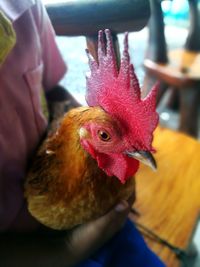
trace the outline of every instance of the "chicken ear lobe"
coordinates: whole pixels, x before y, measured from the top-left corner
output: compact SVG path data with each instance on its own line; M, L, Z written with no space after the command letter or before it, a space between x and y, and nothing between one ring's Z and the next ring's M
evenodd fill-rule
M139 167L139 161L133 158L130 158L122 154L109 154L97 153L96 158L99 168L103 170L108 176L114 176L119 179L122 184L125 184L126 181L136 173Z

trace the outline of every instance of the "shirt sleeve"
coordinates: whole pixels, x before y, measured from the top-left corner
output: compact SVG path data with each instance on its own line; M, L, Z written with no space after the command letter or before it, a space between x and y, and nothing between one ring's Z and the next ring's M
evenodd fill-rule
M66 72L67 68L67 67L63 59L56 43L55 37L55 33L51 23L48 15L44 6L41 2L40 0L36 0L36 7L35 5L36 11L36 19L40 36L41 43L42 49L42 56L44 68L43 77L43 84L44 88L46 91L52 89L62 78Z

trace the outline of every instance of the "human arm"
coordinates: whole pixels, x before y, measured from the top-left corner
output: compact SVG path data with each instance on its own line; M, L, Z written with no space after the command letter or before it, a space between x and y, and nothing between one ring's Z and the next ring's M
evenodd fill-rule
M63 87L59 85L56 85L50 90L46 92L46 97L49 114L49 122L51 122L56 120L63 116L65 112L69 111L72 108L79 107L80 105L76 99Z
M93 221L77 227L73 230L69 232L57 232L57 234L53 234L53 232L43 231L34 232L30 234L10 234L12 233L0 235L0 266L15 267L13 266L28 267L37 267L41 266L50 267L71 267L88 258L112 237L123 225L130 210L132 203L132 197L127 204L126 200L119 204L113 209L105 215Z

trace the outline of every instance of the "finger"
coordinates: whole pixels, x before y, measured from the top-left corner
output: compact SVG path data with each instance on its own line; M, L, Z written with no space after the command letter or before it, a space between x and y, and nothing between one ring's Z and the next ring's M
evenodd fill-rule
M135 193L133 193L128 199L127 201L130 207L131 209L132 207L132 206L135 200Z

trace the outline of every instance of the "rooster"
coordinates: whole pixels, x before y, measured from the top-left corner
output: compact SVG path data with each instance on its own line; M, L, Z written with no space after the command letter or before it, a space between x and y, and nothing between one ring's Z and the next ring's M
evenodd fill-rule
M87 50L91 74L87 78L87 87L86 100L89 106L72 109L63 118L56 132L45 140L39 149L30 168L25 185L25 195L30 213L43 224L54 229L69 229L75 226L92 220L106 213L121 199L128 199L135 191L135 183L134 174L138 171L140 161L156 169L156 163L151 152L155 152L152 146L153 132L158 122L158 115L156 111L156 100L157 84L145 99L141 99L139 84L129 57L128 48L128 33L125 34L123 56L118 71L110 30L99 31L98 40L98 62L94 60ZM105 32L106 42L103 37Z

